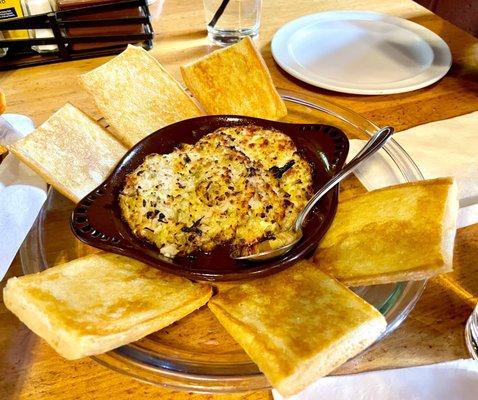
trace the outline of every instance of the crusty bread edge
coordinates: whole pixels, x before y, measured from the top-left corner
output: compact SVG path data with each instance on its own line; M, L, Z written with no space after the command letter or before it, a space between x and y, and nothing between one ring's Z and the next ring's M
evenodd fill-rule
M454 245L457 227L457 223L459 208L458 188L456 181L451 178L447 178L453 180L449 190L445 208L445 214L443 223L442 240L442 255L445 265L449 266L450 272L453 268L453 259Z
M103 115L110 125L112 134L123 144L129 148L133 147L137 142L129 140L129 136L120 132L110 120L106 117L107 113L105 109L94 100L94 91L86 82L86 77L99 69L106 68L106 65L113 63L116 57L115 57L94 69L78 76L80 85L88 94L92 95L94 104L95 104L99 112ZM160 62L147 51L141 47L129 44L126 50L133 47L134 51L138 50L154 61L159 67L162 72L164 73L173 81L180 91L182 91L197 110L199 115L204 115L204 111L198 106L196 99L192 98L182 85L162 66Z
M375 275L364 276L351 279L344 279L340 281L347 286L356 286L382 284L393 283L403 281L414 281L427 279L439 274L453 271L453 260L454 242L456 234L456 227L459 207L458 191L456 181L449 177L430 180L425 184L436 184L437 182L450 183L450 187L447 196L442 224L442 235L441 258L433 261L426 265L414 270L395 272L379 276ZM403 185L417 185L421 181L409 183Z
M192 82L189 78L189 74L187 70L189 66L190 65L184 66L180 65L180 72L183 80L186 86L196 98L198 98L194 85ZM211 110L209 108L207 104L204 104L198 100L197 100L200 104L202 108L206 113L207 114L211 114ZM199 61L203 58L200 59L196 61ZM216 51L220 51L222 50L218 50Z
M293 374L287 378L276 384L275 388L282 396L286 397L298 394L308 386L318 379L327 375L351 358L359 353L374 343L381 334L386 329L387 323L385 319L380 313L375 317L367 321L338 340L326 350L321 352L311 359L297 367Z
M421 180L409 182L400 183L392 186L387 186L376 189L362 193L357 193L356 195L346 199L344 202L348 202L353 200L359 197L366 196L372 193L378 193L378 192L394 190L399 189L403 187L424 186L429 186L439 184L454 184L454 178L449 176L450 177L442 177L430 179Z
M74 192L70 191L63 183L56 179L56 177L45 171L42 165L33 160L17 146L22 143L22 138L16 142L8 146L8 150L31 169L46 181L47 183L51 185L63 195L72 201L76 204L80 201L82 197L77 196ZM56 115L64 107L68 104L72 106L100 128L108 137L112 138L120 143L117 138L113 136L93 119L93 118L69 102L59 109L46 120L45 123ZM42 124L39 128L41 128Z
M231 314L221 305L216 296L212 300L208 302L208 307L215 316L219 322L225 329L236 341L246 353L266 376L266 377L274 387L274 383L264 371L262 360L256 359L254 352L250 352L253 343L260 343L261 347L267 347L267 343L255 334L254 330L240 320L239 320ZM275 355L271 353L271 358L267 361L274 363L278 363L281 361L273 356Z
M192 301L188 301L164 315L144 321L132 327L127 331L106 335L90 335L81 337L75 336L63 329L53 328L43 311L33 302L28 301L29 297L23 289L17 278L10 278L7 283L3 292L5 306L20 319L28 328L41 337L58 353L65 358L71 360L106 352L115 348L140 339L173 323L206 304L212 295L212 287L200 283L203 293Z
M0 89L0 114L3 114L5 112L6 108L6 97L4 93Z
M270 72L264 59L250 37L247 36L241 40L245 40L249 48L255 53L266 78L269 89L274 95L274 101L276 110L276 114L275 118L278 119L284 118L288 113L287 108L275 86ZM194 86L189 78L189 75L187 71L189 67L199 62L210 58L214 53L227 51L228 47L216 50L215 52L208 54L195 61L180 67L180 72L185 83L189 90L194 94L195 91ZM207 105L201 103L202 107L209 113Z
M393 283L405 281L416 281L430 278L441 273L452 272L452 266L441 261L437 261L437 262L429 264L429 267L415 270L410 270L378 275L361 276L361 277L346 279L340 279L341 283L349 287L364 286Z
M267 347L267 343L258 338L252 330L245 324L238 320L229 313L213 298L208 304L209 308L224 327L258 366L275 389L282 395L286 397L297 394L316 380L328 374L349 359L372 344L386 328L387 323L384 317L376 310L375 316L341 338L328 349L321 352L311 359L296 366L295 370L290 376L279 381L275 381L263 371L262 360L254 360L255 356L248 351L247 343L261 342L263 347ZM269 359L268 362L280 362L279 358L274 360Z
M276 105L276 119L280 119L285 117L287 115L288 111L286 106L275 86L270 72L264 59L258 49L254 44L250 37L246 36L245 40L246 40L249 46L256 54L259 60L262 69L265 74L270 90L274 93L274 97Z

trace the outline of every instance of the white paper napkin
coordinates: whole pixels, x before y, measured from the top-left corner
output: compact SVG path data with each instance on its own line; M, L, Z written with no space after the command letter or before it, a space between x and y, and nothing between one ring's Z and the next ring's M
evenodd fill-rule
M37 216L46 198L47 185L37 174L15 158L9 153L0 165L0 281L4 277L16 254ZM11 144L30 133L34 128L33 122L28 117L12 114L5 114L0 119L0 144Z
M371 372L342 376L323 377L297 395L290 397L291 400L418 400L476 400L478 396L478 361L469 359L424 366ZM284 399L274 390L273 395L275 400Z
M472 113L445 120L425 124L397 133L393 137L407 152L417 164L426 179L449 176L453 176L457 180L460 203L460 210L458 220L458 227L470 225L478 222L478 111ZM397 182L389 172L385 162L379 155L375 155L372 162L368 162L354 172L368 191L391 185ZM348 159L352 158L363 146L366 141L358 140L351 140Z

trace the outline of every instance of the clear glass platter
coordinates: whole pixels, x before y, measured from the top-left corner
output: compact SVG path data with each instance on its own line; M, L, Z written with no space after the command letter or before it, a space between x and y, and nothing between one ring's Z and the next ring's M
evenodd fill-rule
M99 363L116 371L148 383L189 391L209 393L226 393L265 389L269 389L270 385L263 375L240 347L217 321L207 307L203 307L185 318L137 342L126 345L104 354L92 358ZM51 188L47 200L38 218L22 246L20 253L24 274L39 272L52 266L98 251L78 241L69 229L70 214L75 205ZM348 137L366 139L378 128L374 124L354 112L324 100L313 100L301 94L280 90L281 94L286 102L289 112L286 122L323 123L336 126L344 131ZM418 300L425 286L425 281L418 281L356 288L358 294L382 312L388 323L387 329L377 342L392 332L407 316ZM387 175L392 171L397 183L420 180L423 176L409 155L394 141L390 140L379 153L380 163L387 162ZM355 177L351 177L341 184L341 199L366 191ZM217 290L227 289L228 283L218 284Z

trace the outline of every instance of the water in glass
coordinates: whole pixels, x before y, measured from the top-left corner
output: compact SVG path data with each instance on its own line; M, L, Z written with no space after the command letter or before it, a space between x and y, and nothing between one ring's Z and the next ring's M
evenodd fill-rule
M236 43L244 37L249 36L254 39L258 35L260 23L260 19L262 0L231 0L227 1L221 0L203 0L208 34L209 39L216 45L225 46Z

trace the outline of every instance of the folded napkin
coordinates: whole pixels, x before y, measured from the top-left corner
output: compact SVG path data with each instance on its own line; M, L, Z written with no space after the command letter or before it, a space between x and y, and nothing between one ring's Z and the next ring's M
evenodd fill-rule
M0 163L0 281L4 277L16 254L37 216L46 198L47 185L38 175L10 154ZM0 144L11 144L30 133L34 128L33 122L25 116L10 114L5 114L0 119Z
M333 376L320 379L300 393L289 398L296 400L348 400L352 399L369 400L474 400L478 399L478 361L467 359L425 366L378 371L342 376ZM277 392L273 391L274 400L283 399Z
M458 227L470 225L478 222L478 111L472 113L444 120L421 125L395 134L393 137L415 161L426 179L449 176L453 176L457 180L460 203L460 210L458 220ZM380 155L375 155L372 162L367 162L354 173L368 190L372 190L395 184L396 180L395 176ZM348 159L352 158L363 146L366 141L358 140L351 140Z

